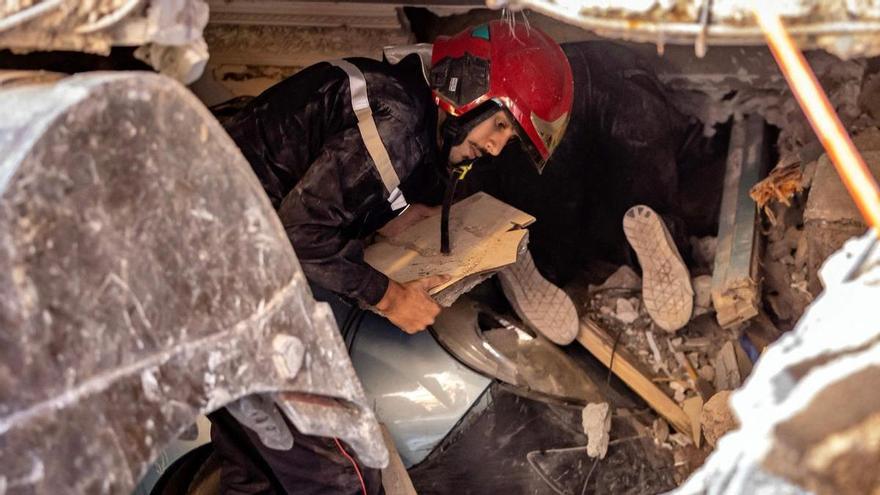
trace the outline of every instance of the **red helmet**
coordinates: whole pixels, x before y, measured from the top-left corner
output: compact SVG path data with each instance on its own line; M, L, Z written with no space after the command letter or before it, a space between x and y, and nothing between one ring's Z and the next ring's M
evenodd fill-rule
M435 100L440 108L454 117L460 117L489 101L494 101L508 111L518 125L520 138L540 172L562 137L568 122L573 98L573 78L568 61L559 45L540 30L521 24L511 24L500 21L493 21L459 33L452 37L438 37L433 46L430 82Z

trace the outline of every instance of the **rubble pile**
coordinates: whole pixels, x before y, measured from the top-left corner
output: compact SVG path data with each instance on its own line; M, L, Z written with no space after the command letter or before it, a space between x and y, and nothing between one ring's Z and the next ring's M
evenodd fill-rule
M728 391L738 388L749 374L757 352L743 329L722 329L716 321L709 294L711 276L699 275L692 280L695 290L695 310L691 321L678 332L670 333L656 326L647 312L640 298L641 280L629 267L623 266L598 287L591 286L581 312L605 330L614 342L614 352L633 357L637 366L691 418L692 432L675 432L663 418L657 417L644 434L652 436L656 443L672 450L682 479L699 466L722 434L732 428L735 423L726 408ZM711 264L704 259L699 265L705 266ZM711 246L711 239L704 242Z

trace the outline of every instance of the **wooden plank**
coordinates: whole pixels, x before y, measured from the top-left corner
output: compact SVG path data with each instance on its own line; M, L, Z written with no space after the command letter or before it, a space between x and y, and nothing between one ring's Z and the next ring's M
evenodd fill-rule
M716 253L712 284L712 298L719 324L725 328L757 316L760 309L760 288L758 284L758 257L760 250L760 237L757 227L758 218L755 203L749 192L765 173L767 160L765 126L763 118L757 115L751 115L734 123L731 136L719 222L718 247Z
M685 413L689 418L691 422L692 432L692 438L696 447L699 448L701 444L701 428L700 417L704 402L700 395L686 399L683 403L682 407Z
M692 437L691 421L675 401L671 398L651 380L651 374L643 370L636 359L627 352L622 346L618 345L615 351L612 372L617 376L652 407L659 414L667 420L677 431ZM577 340L602 363L606 366L612 366L611 360L614 340L608 333L592 320L582 319Z
M395 446L394 441L384 423L380 425L384 441L389 453L389 463L387 467L382 469L381 475L383 487L387 495L417 495L411 480Z
M526 233L524 227L534 222L535 218L484 193L478 193L452 206L450 220L451 254L443 255L440 251L440 214L432 216L417 223L395 237L388 239L384 238L367 248L365 252L365 261L390 278L402 283L432 275L444 274L451 277L448 282L433 289L429 293L434 294L471 275L497 269L515 262L519 248Z

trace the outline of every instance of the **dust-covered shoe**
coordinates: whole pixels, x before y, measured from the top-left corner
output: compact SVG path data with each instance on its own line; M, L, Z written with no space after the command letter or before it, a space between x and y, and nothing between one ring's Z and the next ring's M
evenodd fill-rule
M577 335L579 327L577 312L573 303L566 293L543 277L537 269L530 253L526 250L516 263L505 268L498 273L502 289L518 316L531 327L556 344L566 345L572 342Z
M627 211L623 219L623 228L628 241L635 251L643 271L642 297L647 311L655 323L666 331L674 332L687 324L693 311L693 298L694 294L688 270L668 230L661 217L649 207L642 205L636 205Z

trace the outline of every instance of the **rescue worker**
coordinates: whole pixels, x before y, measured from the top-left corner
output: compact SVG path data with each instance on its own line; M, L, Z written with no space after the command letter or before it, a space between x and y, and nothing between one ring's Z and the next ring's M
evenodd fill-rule
M363 262L364 238L381 228L390 235L434 212L437 203L449 185L450 170L484 156L497 156L511 140L519 141L540 171L563 136L572 104L573 82L568 62L558 44L537 29L495 21L434 42L428 71L417 53L405 57L396 64L360 58L315 64L265 91L224 125L253 168L278 214L317 299L329 301L344 332L353 305L371 306L404 332L415 333L431 324L440 309L426 291L444 281L440 276L403 283L393 281ZM268 448L260 438L272 432L260 429L265 423L221 410L211 415L213 441L222 461L221 483L224 493L377 493L381 484L378 471L354 467L334 440L301 435L287 422L295 438L291 449ZM268 410L262 419L277 416Z

